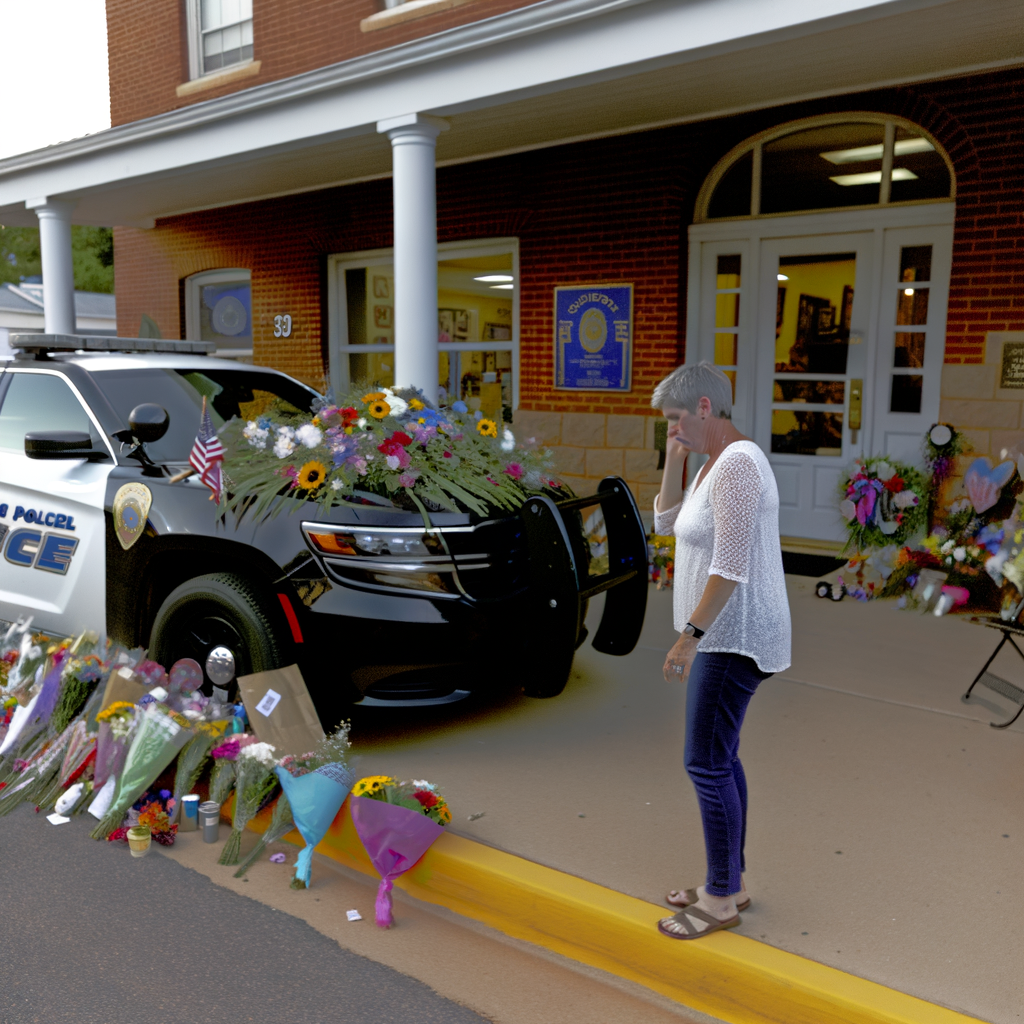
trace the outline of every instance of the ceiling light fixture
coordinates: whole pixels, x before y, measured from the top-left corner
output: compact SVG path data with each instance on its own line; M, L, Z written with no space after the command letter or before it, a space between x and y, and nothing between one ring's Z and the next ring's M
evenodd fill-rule
M484 283L505 282L513 282L515 278L511 275L503 274L490 274L492 275L475 276L473 280Z
M514 288L514 284L498 284L496 285L492 285L490 286L492 290L511 290Z
M843 164L881 160L883 156L883 144L878 144L820 153L821 157L833 164ZM899 157L914 154L934 151L934 147L928 140L920 137L896 141L894 145L894 156Z
M777 281L785 281L789 280L789 276L782 273L777 273Z
M881 170L876 171L830 176L830 180L841 186L849 186L881 183ZM891 177L891 181L900 181L917 180L918 176L906 168L894 168Z

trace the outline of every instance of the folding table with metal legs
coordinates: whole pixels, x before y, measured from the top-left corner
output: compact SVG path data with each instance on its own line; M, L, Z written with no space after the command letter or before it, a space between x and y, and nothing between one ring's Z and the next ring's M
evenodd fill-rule
M1007 621L984 621L985 626L999 630L1002 634L1002 638L990 657L969 687L964 696L965 701L970 695L976 685L980 684L1018 705L1019 709L1011 719L1003 723L990 722L991 727L999 729L1007 728L1019 718L1024 710L1024 690L987 670L1007 641L1024 660L1024 653L1013 638L1013 633L1024 637L1024 627Z

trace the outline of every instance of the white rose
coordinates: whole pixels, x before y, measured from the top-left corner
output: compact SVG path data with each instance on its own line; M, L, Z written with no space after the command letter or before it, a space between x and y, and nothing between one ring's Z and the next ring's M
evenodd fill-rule
M392 470L397 470L400 465L400 461L397 455L388 455L386 458L387 465Z
M966 558L967 552L965 546L958 546L953 552L953 558L958 562L963 562Z
M312 449L320 445L323 439L323 434L317 427L312 424L304 424L296 430L295 435L296 440L306 447Z
M280 434L272 450L277 458L284 459L294 451L296 447L295 442L289 438Z
M390 415L396 417L401 417L406 413L409 407L407 402L394 394L391 390L385 388L384 392L385 396L385 400L390 408Z
M509 452L513 450L515 446L515 438L511 431L507 428L504 428L502 440L499 445L503 451Z

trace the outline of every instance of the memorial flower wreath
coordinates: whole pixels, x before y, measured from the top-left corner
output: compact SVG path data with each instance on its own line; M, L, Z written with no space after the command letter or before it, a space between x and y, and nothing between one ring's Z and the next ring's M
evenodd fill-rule
M854 549L859 552L872 548L905 544L916 532L925 530L927 523L927 509L928 481L920 472L912 467L880 456L856 461L850 473L841 481L840 511L847 524L848 542L845 550Z
M551 476L549 452L519 444L510 430L473 412L461 401L435 409L414 389L384 389L345 396L341 401L321 400L312 417L279 408L248 422L231 421L221 435L227 451L223 467L230 481L228 507L239 511L250 508L256 517L269 510L277 496L290 496L318 502L325 510L338 503L384 498L399 507L424 513L428 510L471 511L484 516L495 509L517 509L531 493L560 492L564 486Z

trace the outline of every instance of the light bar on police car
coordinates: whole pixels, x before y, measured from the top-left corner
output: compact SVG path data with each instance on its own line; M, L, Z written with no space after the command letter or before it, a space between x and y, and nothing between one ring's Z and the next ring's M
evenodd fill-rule
M8 341L10 348L26 352L46 352L50 351L127 352L208 355L213 354L216 348L215 343L199 341L144 338L125 338L114 336L94 336L55 334L11 333Z

